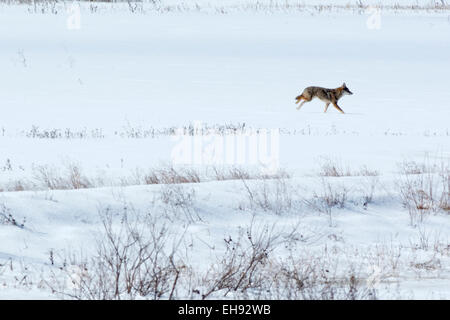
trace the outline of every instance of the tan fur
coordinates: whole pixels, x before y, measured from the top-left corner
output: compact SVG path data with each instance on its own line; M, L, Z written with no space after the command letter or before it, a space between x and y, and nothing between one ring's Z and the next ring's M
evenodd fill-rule
M339 111L344 114L344 111L339 107L337 103L339 99L346 94L354 94L346 87L345 82L343 85L335 89L331 89L320 87L313 86L305 88L302 93L302 94L296 97L296 103L300 103L303 99L304 100L297 108L298 111L303 104L310 101L314 98L318 98L326 103L324 112L326 112L330 103Z

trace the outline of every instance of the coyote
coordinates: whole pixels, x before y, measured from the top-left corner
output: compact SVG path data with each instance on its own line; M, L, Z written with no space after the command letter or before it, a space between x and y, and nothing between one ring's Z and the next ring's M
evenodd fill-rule
M311 101L315 96L326 103L324 112L326 112L330 103L332 103L334 107L342 113L344 112L337 104L338 100L344 95L351 95L353 94L347 87L344 82L342 86L335 89L330 89L319 87L312 86L304 89L302 94L296 97L296 103L299 103L302 99L304 100L297 108L298 111L304 103Z

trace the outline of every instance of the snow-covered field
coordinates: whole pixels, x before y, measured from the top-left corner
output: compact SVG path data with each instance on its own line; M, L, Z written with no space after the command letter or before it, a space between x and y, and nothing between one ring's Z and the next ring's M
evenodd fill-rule
M87 259L98 255L97 243L103 243L105 213L112 213L114 227L120 226L121 216L151 227L142 233L153 236L163 227L165 250L174 250L174 265L163 282L169 285L159 298L221 298L450 298L449 133L450 7L437 1L363 1L364 5L345 0L339 1L162 1L156 3L75 4L71 3L27 5L0 4L0 97L2 113L0 128L0 298L71 298L54 290L85 298L81 279L95 279L100 273L91 261L82 272L80 253ZM345 115L331 107L323 114L323 103L316 99L297 110L293 99L308 85L336 88L344 82L354 94L339 101ZM213 282L226 272L218 267L230 261L245 261L267 239L264 255L252 268L255 277L237 276L221 287ZM300 288L293 275L301 269L306 285ZM252 162L252 141L258 141L257 160ZM187 140L190 152L181 159L179 151ZM177 176L180 184L168 184L167 176ZM242 259L231 260L233 244ZM270 149L265 149L263 136L270 140ZM121 294L126 298L142 298L137 294ZM175 273L178 277L175 290L171 291ZM258 284L258 277L275 280ZM235 270L247 270L244 262ZM241 160L237 150L245 150Z

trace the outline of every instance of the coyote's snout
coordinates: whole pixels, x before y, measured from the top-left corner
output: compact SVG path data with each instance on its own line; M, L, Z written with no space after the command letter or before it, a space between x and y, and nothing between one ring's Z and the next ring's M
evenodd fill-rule
M325 102L326 103L324 112L326 112L330 103L343 114L345 112L339 107L337 103L340 98L345 95L351 95L353 94L347 87L344 82L343 85L335 89L330 89L319 87L314 86L308 87L304 89L302 94L296 97L296 103L300 103L301 99L305 100L297 107L297 110L300 109L303 104L310 101L316 97Z

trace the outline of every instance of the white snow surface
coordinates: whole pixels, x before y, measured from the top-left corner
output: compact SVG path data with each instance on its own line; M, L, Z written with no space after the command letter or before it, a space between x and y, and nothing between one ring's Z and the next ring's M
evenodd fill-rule
M33 166L50 164L61 167L65 162L76 162L88 176L125 177L137 168L149 169L170 163L174 142L170 136L134 138L126 135L131 131L184 127L197 122L208 125L245 124L247 128L281 129L279 155L280 167L291 173L290 185L310 196L318 185L319 160L325 157L336 159L353 170L365 165L379 172L381 185L367 209L358 204L355 188L361 184L360 177L333 177L349 186L353 203L334 211L332 227L326 216L304 207L279 215L264 211L239 209L246 191L241 181L210 181L185 185L196 192L195 210L202 220L185 226L187 238L192 240L191 262L200 269L212 260L211 247L221 248L224 238L249 224L253 215L257 221L273 224L283 233L298 222L301 234L313 234L305 246L314 250L329 246L351 251L389 244L404 248L406 257L393 281L383 283L379 295L383 298L450 299L450 256L411 249L424 232L432 239L448 244L450 217L446 212L431 213L419 227L410 226L408 211L403 207L396 188L398 164L404 160L421 161L428 155L432 161L448 161L450 155L449 130L450 10L413 11L381 10L380 29L367 28L368 12L351 10L317 11L311 7L306 10L252 10L244 7L254 1L198 1L206 10L190 10L130 12L127 4L97 4L99 10L93 13L86 3L81 5L81 29L67 29L68 3L60 5L58 13L35 13L27 6L0 4L0 97L2 112L0 120L0 172L1 188L15 180L34 179ZM151 202L160 195L161 185L131 186L112 186L79 190L33 190L1 192L0 201L19 222L25 219L24 228L0 223L0 299L59 299L43 283L49 264L49 251L62 254L68 250L91 252L101 226L98 213L102 207L122 208L124 202L143 212L155 210ZM346 113L341 115L332 106L323 114L323 102L315 99L297 111L293 99L306 87L312 85L335 88L345 82L354 95L343 97L339 104ZM41 131L86 132L86 138L41 138L29 136L33 127ZM424 262L439 259L440 270L417 271L412 262ZM440 2L391 0L382 4L428 5ZM325 3L318 0L292 1L292 3L314 5ZM221 14L218 3L230 10ZM345 5L353 2L343 0L332 3ZM381 1L363 1L377 6ZM24 281L17 275L28 275ZM94 129L101 137L91 134Z

